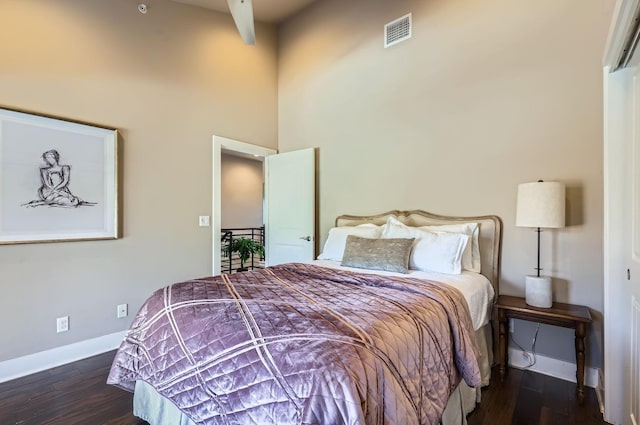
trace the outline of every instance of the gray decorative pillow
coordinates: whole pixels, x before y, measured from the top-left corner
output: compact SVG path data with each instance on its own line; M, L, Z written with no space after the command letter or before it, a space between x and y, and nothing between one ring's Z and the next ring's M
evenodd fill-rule
M346 244L342 261L341 266L376 270L380 270L404 273L408 273L408 265L411 251L415 238L407 238L373 239L349 235L346 240Z

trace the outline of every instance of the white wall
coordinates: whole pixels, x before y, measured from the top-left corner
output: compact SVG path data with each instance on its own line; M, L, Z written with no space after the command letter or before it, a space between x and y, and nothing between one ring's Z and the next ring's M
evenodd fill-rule
M602 158L602 54L610 12L609 1L555 1L516 2L505 0L328 0L317 2L279 30L279 150L284 151L313 146L319 147L320 233L325 236L338 214L372 214L394 209L424 209L438 214L465 215L498 214L504 221L501 293L524 295L524 275L532 273L536 262L535 232L514 226L517 184L541 179L563 181L568 187L568 227L542 234L542 266L555 277L556 300L590 306L596 321L589 336L588 365L602 365L603 193ZM539 352L561 360L575 361L572 331L543 325L538 343ZM383 49L383 25L409 12L413 13L413 39L387 49ZM528 346L535 324L517 323L515 337Z

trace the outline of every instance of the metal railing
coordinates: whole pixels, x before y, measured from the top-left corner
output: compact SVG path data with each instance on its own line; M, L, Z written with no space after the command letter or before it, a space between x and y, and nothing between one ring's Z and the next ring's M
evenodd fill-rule
M264 226L255 228L225 228L221 229L221 274L226 274L235 273L241 266L241 261L237 252L230 252L230 246L232 246L234 240L243 237L253 239L264 246L265 240L265 228ZM264 257L252 255L243 265L249 270L265 268Z

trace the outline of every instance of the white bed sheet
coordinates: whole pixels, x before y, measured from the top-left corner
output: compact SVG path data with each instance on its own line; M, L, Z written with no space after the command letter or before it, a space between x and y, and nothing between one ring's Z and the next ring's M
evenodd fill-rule
M476 331L489 322L492 302L494 295L494 289L490 282L484 275L477 273L465 271L458 275L445 274L439 273L412 270L407 274L392 272L345 267L341 266L339 261L323 260L315 260L310 263L323 267L334 268L356 272L383 275L415 278L438 282L447 284L456 288L462 293L467 302L470 312L474 329Z

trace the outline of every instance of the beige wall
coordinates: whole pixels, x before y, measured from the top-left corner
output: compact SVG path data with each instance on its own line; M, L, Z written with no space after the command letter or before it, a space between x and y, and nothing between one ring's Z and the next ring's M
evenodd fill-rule
M610 14L610 1L546 0L530 2L463 0L327 0L318 2L280 29L279 78L279 150L286 151L312 146L319 147L320 231L325 236L337 214L375 214L392 209L423 209L442 214L463 215L498 214L504 222L501 293L524 294L524 276L535 268L536 244L533 231L514 227L517 184L541 179L562 181L568 185L569 227L543 233L543 268L555 276L556 300L588 305L598 320L592 328L588 364L601 366L603 287L602 53ZM537 345L539 353L573 362L573 334L568 330L543 326ZM412 11L413 15L413 39L383 50L383 24ZM529 347L533 325L518 322L515 337Z
M240 228L261 227L263 223L263 165L262 161L240 157L223 153L221 163L221 212L222 228Z
M0 308L8 319L0 328L0 357L0 361L125 329L133 314L152 290L175 281L208 274L211 268L210 229L197 227L197 215L211 214L211 134L216 134L269 147L285 151L311 146L319 146L321 234L325 235L338 213L375 213L395 208L420 208L443 214L498 214L505 221L502 293L523 294L523 278L535 264L535 235L514 225L516 184L540 178L563 181L569 186L570 227L543 234L543 265L555 276L558 300L589 305L599 321L602 310L602 140L601 56L610 10L607 0L585 2L581 0L514 3L506 0L321 0L281 28L279 51L273 26L258 25L258 46L244 47L229 16L163 0L148 0L149 13L143 17L129 0L3 0L0 17L0 104L117 127L122 135L124 238L118 241L0 246ZM570 332L544 326L538 344L539 352L572 361L573 345ZM414 38L390 49L382 49L382 24L413 11ZM601 365L601 321L595 323L587 363ZM55 317L71 315L71 331L55 335ZM130 303L130 319L116 320L115 305ZM516 336L525 345L531 335L530 325L518 324Z
M0 104L117 127L123 136L121 152L124 236L118 241L106 241L0 246L0 309L5 319L0 329L0 361L123 330L150 292L169 283L211 273L211 228L198 228L198 215L211 214L211 135L216 134L274 148L277 140L277 47L275 27L258 24L256 47L243 46L230 16L163 0L148 0L148 15L137 13L137 3L126 0L2 0L0 18ZM55 334L55 318L70 314L70 332ZM130 318L116 320L116 304L129 303Z

